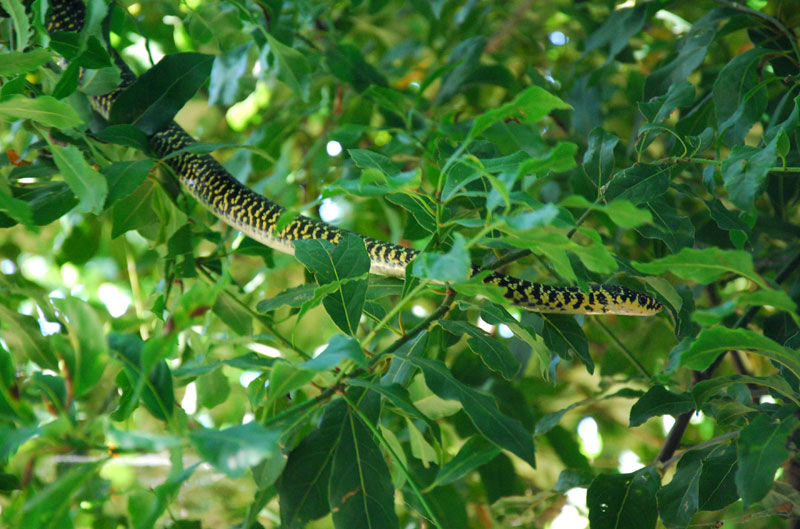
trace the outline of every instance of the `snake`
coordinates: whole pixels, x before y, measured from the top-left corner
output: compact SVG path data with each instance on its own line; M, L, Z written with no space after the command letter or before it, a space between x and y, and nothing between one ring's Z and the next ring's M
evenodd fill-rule
M184 151L197 141L175 122L171 122L148 137L150 149L174 171L186 191L219 219L253 239L280 252L294 255L294 241L309 239L324 239L335 245L351 232L308 216L297 216L287 225L277 229L285 208L251 189L239 181L211 156ZM654 315L662 309L661 304L651 296L625 286L606 284L590 284L584 291L576 286L554 286L530 281L492 271L482 278L483 283L500 288L505 299L526 310L543 313L582 314L610 314L640 316ZM403 278L407 268L421 252L414 249L365 236L360 235L370 259L370 273ZM80 32L84 24L86 8L81 0L57 0L52 2L46 26L49 33L57 31ZM89 98L95 112L107 120L117 96L136 80L136 76L117 53L111 53L121 72L121 82L115 90L106 94ZM473 265L471 275L480 274L482 269Z

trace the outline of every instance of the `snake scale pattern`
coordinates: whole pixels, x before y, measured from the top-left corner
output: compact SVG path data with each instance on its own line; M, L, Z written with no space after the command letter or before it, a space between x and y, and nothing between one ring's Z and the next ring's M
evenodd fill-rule
M290 254L294 254L293 241L301 239L325 239L335 244L348 232L329 224L303 216L296 217L290 224L277 233L273 229L284 212L284 208L240 183L211 156L191 153L182 153L171 157L166 161L176 173L186 190L220 219L254 239L277 250ZM483 279L485 283L503 288L503 296L515 304L530 311L554 313L591 314L653 315L661 311L661 304L650 296L626 287L614 285L591 285L586 292L576 287L549 286L494 272ZM405 247L362 236L371 261L370 273L404 277L406 268L420 252ZM80 31L84 25L85 5L79 0L52 1L47 26L48 31ZM196 141L173 121L150 137L150 147L157 156L166 157ZM118 90L92 99L93 110L107 118L117 95L136 79L135 75L115 53L115 60L122 71L122 81Z

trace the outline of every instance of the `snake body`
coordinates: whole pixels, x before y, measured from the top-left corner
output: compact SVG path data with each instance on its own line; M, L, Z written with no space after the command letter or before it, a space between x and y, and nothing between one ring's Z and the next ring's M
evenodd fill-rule
M256 240L279 251L294 254L293 241L304 239L325 239L336 245L347 231L315 219L299 216L277 233L274 229L286 209L243 185L211 156L186 152L175 155L177 151L193 144L195 140L173 121L150 137L150 147L157 156L167 158L166 162L176 173L185 189L218 218ZM661 304L650 296L626 287L614 285L591 285L586 292L574 287L550 286L494 272L483 279L484 283L501 287L505 298L525 309L539 312L585 314L653 315L661 310ZM420 252L415 250L361 235L370 258L370 273L404 277L406 268ZM85 17L85 5L79 0L52 1L47 27L49 31L81 31ZM135 81L136 77L118 55L114 54L122 73L122 81L118 89L106 95L91 98L93 109L106 119L118 94ZM472 273L480 272L476 266Z

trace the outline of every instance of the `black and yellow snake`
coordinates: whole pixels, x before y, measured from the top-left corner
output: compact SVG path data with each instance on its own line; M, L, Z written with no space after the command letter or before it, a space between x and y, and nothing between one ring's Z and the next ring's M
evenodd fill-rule
M167 158L167 162L178 176L186 190L220 219L261 243L285 253L294 254L293 241L301 239L325 239L335 244L348 232L323 222L302 216L297 217L286 227L276 233L274 229L284 211L283 207L254 192L239 182L211 156L184 152ZM595 314L652 315L661 310L661 304L650 296L629 288L613 285L591 285L586 292L574 287L549 286L520 279L495 272L485 277L484 282L502 288L505 297L515 304L531 311L560 313ZM419 253L415 250L367 237L362 237L371 262L370 272L390 276L404 277L406 268ZM80 0L52 1L47 27L48 31L80 31L84 24L85 6ZM173 121L150 137L150 146L157 156L166 157L196 141ZM122 71L122 82L119 89L103 96L91 98L92 106L97 113L106 118L117 95L135 80L135 74L117 57L117 63Z

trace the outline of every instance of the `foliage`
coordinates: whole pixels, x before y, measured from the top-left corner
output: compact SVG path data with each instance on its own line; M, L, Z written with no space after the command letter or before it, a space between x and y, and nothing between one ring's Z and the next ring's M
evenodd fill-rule
M612 2L453 1L227 2L89 3L84 32L45 34L45 2L1 1L0 128L0 522L7 527L241 527L563 527L630 528L703 526L778 527L800 514L798 450L800 250L799 13L791 0ZM172 173L148 151L147 137L177 114L177 120L203 142L190 149L214 153L236 177L290 209L283 223L297 214L321 215L353 231L425 250L404 280L370 277L363 243L351 236L335 247L316 240L296 245L297 259L268 250L227 227L182 192ZM643 290L660 300L665 310L655 318L539 315L507 305L496 290L466 278L473 263L552 284L616 283ZM113 90L121 80L106 41L143 77L117 99L108 122L92 115L88 99Z

